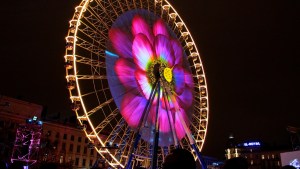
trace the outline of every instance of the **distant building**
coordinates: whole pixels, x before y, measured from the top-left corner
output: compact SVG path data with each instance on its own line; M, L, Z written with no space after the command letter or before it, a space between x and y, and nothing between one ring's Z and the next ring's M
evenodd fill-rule
M57 162L61 164L71 164L79 168L89 168L98 160L99 156L95 149L89 149L87 145L88 145L89 141L85 136L82 130L69 126L65 126L61 124L50 122L44 122L43 132L43 136L44 140L43 141L44 145L42 145L41 151L42 157L41 161Z
M67 168L67 166L71 166L71 168L82 168L89 169L99 158L99 156L95 149L89 149L87 145L89 141L85 136L84 132L74 126L67 125L62 123L47 121L43 121L43 130L41 138L41 143L39 153L39 159L38 163L55 163L61 166L66 166L61 168ZM43 108L43 106L32 103L11 98L4 96L0 96L0 159L10 162L10 160L12 153L16 136L16 131L19 125L26 123L26 120L35 116L41 119L41 115ZM99 167L105 167L105 163L100 163Z
M235 141L234 137L231 135L228 140L228 142L227 146L225 150L225 155L226 159L228 159L236 157L242 157L246 158L249 164L249 169L280 169L282 165L281 162L280 153L287 151L287 149L277 148L279 147L266 148L262 141L258 140L248 140L238 144Z
M234 137L233 134L230 134L230 135L228 139L225 151L225 155L226 159L230 159L236 157L240 157L241 155L241 148L237 147L237 145Z

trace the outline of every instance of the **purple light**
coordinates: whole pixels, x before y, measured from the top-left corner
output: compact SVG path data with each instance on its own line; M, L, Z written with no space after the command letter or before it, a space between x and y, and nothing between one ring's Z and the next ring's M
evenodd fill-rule
M107 67L116 71L108 73L109 85L117 105L123 117L130 127L137 128L144 109L148 100L156 78L156 71L155 67L159 65L159 71L166 69L171 70L171 76L172 80L167 80L177 103L172 103L170 99L165 99L160 95L159 104L155 98L150 109L146 125L147 127L142 135L142 138L151 142L151 132L154 127L156 110L157 105L159 105L159 112L160 138L159 145L163 146L173 144L173 140L167 112L171 112L174 120L175 132L179 140L183 138L186 134L180 121L178 115L179 112L189 126L189 119L193 101L193 81L192 76L189 70L185 65L187 65L184 53L180 43L170 29L165 24L162 19L158 18L153 13L145 13L144 9L136 13L132 12L123 14L110 29L109 34L111 48L107 50L119 57L107 57ZM174 105L179 105L179 107L174 107ZM165 77L162 73L161 78ZM165 100L168 102L166 106Z

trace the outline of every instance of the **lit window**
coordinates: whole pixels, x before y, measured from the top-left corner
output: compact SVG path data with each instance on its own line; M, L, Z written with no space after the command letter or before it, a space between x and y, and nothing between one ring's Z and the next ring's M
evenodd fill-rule
M260 156L263 158L261 159L265 159L265 156L264 155Z
M60 156L59 164L60 162L60 164L63 163L63 156Z

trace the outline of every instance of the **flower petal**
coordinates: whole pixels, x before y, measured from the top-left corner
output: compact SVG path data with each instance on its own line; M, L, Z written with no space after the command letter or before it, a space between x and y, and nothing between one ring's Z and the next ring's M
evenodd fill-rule
M141 119L143 111L145 107L147 101L144 97L132 94L130 92L125 95L121 105L121 113L123 117L130 127L137 128Z
M184 90L181 95L177 95L177 99L180 106L186 110L192 105L193 101L193 94L191 90L192 89L190 89L186 87L185 86Z
M185 122L188 127L190 123L189 120L186 115L184 110L182 109L180 109L180 110L176 112L175 117L175 128L176 134L179 140L180 140L184 137L186 133L183 126L179 116L179 112L181 116L182 117L184 122Z
M134 39L132 49L134 61L138 67L142 70L146 70L149 63L154 57L154 55L152 47L148 39L145 35L141 34L138 34Z
M179 66L175 66L173 69L173 72L175 84L175 93L176 91L177 95L182 95L180 94L184 91L185 83L184 69L183 68Z
M160 131L165 133L170 132L171 128L170 130L170 125L168 116L167 111L160 106L159 113L159 127L160 127L159 129Z
M158 34L164 35L169 38L169 34L166 26L163 20L162 19L158 19L155 23L153 27L153 30L154 36L160 35Z
M138 84L139 89L141 90L143 94L142 95L147 99L151 98L150 97L151 92L152 88L151 84L150 84L146 75L146 72L140 70L136 70L135 74L134 75Z
M159 58L160 58L168 62L168 63L171 68L174 64L174 58L169 39L166 36L162 35L157 35L155 38L154 47L155 45L156 57Z
M126 59L121 58L117 60L115 64L115 71L118 77L118 78L123 85L125 87L131 89L137 88L138 85L134 76L133 77L135 70L135 64L126 60Z
M185 82L188 87L192 89L194 88L194 83L192 75L189 71L185 70L184 71L184 76Z
M109 31L109 39L111 40L112 44L113 47L116 52L120 57L127 58L132 58L132 37L128 35L123 31L121 29L115 28L111 28Z
M171 41L171 45L174 52L175 63L173 64L178 65L176 64L182 65L183 55L183 50L181 45L179 41L175 39L172 39Z
M146 35L152 45L153 41L153 38L154 40L153 35L151 29L147 22L139 15L137 15L133 18L132 23L132 32L134 36L139 35L137 34L142 34Z

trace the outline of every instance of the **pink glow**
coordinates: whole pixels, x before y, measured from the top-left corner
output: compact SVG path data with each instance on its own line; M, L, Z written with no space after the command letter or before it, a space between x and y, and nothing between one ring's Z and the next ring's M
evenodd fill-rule
M153 38L154 38L153 34L151 33L152 31L150 27L147 23L140 15L136 15L133 19L132 24L132 32L134 36L137 36L139 34L144 34L151 43L153 42Z
M150 43L147 37L143 34L137 34L134 39L132 47L134 62L138 65L140 69L145 70L146 70L147 66L154 56L154 52Z
M171 68L174 64L174 58L169 38L168 38L165 36L160 34L156 36L155 37L155 41L154 43L156 54L157 57L163 59L165 61L167 61Z
M115 65L115 70L119 77L119 79L124 86L128 89L136 89L137 83L137 81L136 80L132 78L132 76L135 72L135 64L126 60L126 59L121 58L119 59L118 59Z
M169 33L168 28L161 19L155 20L153 24L148 23L141 15L135 15L131 21L131 33L125 33L121 28L113 28L109 31L109 35L114 51L119 57L114 66L117 77L123 86L127 91L121 101L120 112L130 127L136 129L141 119L142 114L153 87L150 78L149 71L152 63L162 62L168 68L172 69L173 78L171 83L173 87L172 91L176 100L176 104L171 102L171 100L163 98L161 93L158 104L156 95L151 107L146 124L148 128L143 128L142 138L151 142L151 132L154 127L155 123L156 108L159 104L159 123L160 137L159 146L166 146L174 143L169 122L168 110L173 117L174 121L170 121L175 125L175 132L179 140L183 138L186 134L178 117L178 113L182 116L187 125L189 126L190 111L193 100L193 79L191 74L188 70L184 68L183 61L183 50L178 40L171 37ZM178 108L174 107L178 104Z
M169 34L167 29L163 21L164 20L158 19L154 25L153 30L154 35L156 36L160 34L166 36L168 38L169 38Z
M123 31L119 29L117 29L111 28L109 32L109 37L111 40L113 44L114 48L119 55L120 56L124 58L132 58L132 51L131 49L132 45L132 41L131 36L127 36L127 34ZM121 42L123 43L120 43Z
M151 89L152 89L151 85L150 85L146 75L146 72L140 70L136 70L135 74L136 80L137 80L139 89L142 91L144 97L148 99L150 98Z

